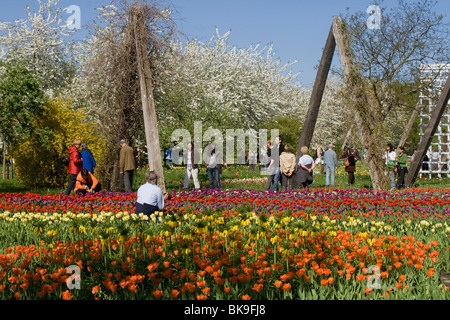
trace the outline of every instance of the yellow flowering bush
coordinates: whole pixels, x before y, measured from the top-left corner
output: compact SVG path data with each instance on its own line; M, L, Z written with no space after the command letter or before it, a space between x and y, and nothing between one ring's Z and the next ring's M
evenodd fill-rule
M70 103L58 99L53 101L49 100L45 106L43 114L33 120L33 126L35 129L35 134L29 139L20 141L14 146L12 151L16 166L17 176L19 180L27 186L32 186L61 187L66 183L67 177L67 168L60 160L67 155L67 151L72 144L74 139L79 139L88 143L88 147L93 153L97 163L101 163L105 153L105 144L98 132L96 124L88 120L82 109L75 112L70 108Z

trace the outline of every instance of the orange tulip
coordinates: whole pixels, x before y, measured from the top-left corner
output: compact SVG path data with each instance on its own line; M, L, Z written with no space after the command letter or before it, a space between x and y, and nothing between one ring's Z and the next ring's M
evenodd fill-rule
M173 289L170 293L170 294L174 299L178 299L177 298L179 294L181 292L175 289Z
M406 279L405 275L400 275L399 278L399 280L403 282L407 280Z
M256 284L256 282L252 288L252 290L257 291L255 292L259 293L261 292L263 288L263 284Z
M91 293L92 291L93 296L94 295L100 292L100 286L98 285L93 287Z
M63 300L71 300L73 296L71 295L69 290L67 290L63 292L62 295Z
M207 297L205 295L201 294L202 295L198 295L196 296L197 300L206 300Z
M286 283L282 286L282 290L286 292L290 291L291 287L290 283Z
M322 279L321 281L321 285L325 287L328 285L328 280L326 279Z
M247 294L246 294L242 296L242 300L249 300L252 298Z
M229 293L231 288L229 287L224 287L224 293L228 294Z
M397 283L394 285L398 288L396 289L401 289L403 285L401 284L403 283Z
M282 285L283 284L282 281L278 280L277 279L274 283L274 284L276 288L280 288Z
M156 291L152 292L153 296L157 299L159 299L162 295L163 291L159 290L154 290Z
M301 277L306 273L306 269L302 268L303 269L300 269L296 272L297 276Z
M427 276L432 277L434 276L434 268L429 268L428 272L427 273L426 272Z
M366 294L370 294L372 291L372 289L368 288L367 288L364 290Z
M210 292L210 288L208 287L204 287L202 290L202 292L206 295L208 295Z

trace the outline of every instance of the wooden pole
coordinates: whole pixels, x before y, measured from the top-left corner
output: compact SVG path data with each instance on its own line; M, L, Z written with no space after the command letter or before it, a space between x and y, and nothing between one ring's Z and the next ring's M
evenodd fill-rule
M374 191L375 190L387 190L388 186L388 179L384 172L385 165L382 156L382 151L385 146L382 138L382 127L378 117L377 104L374 100L373 96L363 77L356 69L353 60L348 36L344 28L340 16L333 17L333 32L339 54L341 64L346 80L348 92L351 100L350 106L354 119L354 124L360 139L367 149L367 161Z
M320 108L326 83L331 65L336 46L336 44L333 33L333 26L330 30L319 66L314 84L308 109L305 119L297 149L296 155L297 161L301 156L301 148L305 146L309 147L312 139Z
M5 180L6 168L6 142L3 142L3 168L2 179Z
M422 138L419 144L408 174L406 178L405 185L407 187L412 187L412 186L416 179L421 166L422 161L432 141L434 135L438 127L443 114L447 106L449 100L450 94L450 76L449 76L440 97L438 102L430 118L430 120Z
M404 132L401 139L399 143L399 146L404 146L409 135L411 131L418 114L421 108L421 105L418 104L414 110L406 127L405 128Z
M164 193L165 189L164 175L160 150L160 146L157 119L153 96L152 75L147 49L148 43L148 39L146 35L149 28L146 24L144 20L143 8L137 4L132 7L132 18L134 30L138 68L143 114L146 139L148 153L149 167L150 171L155 171L158 177L158 185Z

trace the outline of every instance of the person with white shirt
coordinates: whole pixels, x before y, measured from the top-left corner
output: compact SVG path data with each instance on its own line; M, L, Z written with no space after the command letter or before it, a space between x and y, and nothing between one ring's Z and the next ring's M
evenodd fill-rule
M390 185L391 190L395 188L395 169L397 157L397 155L392 144L388 143L386 152L385 153L383 157L385 160L386 168L385 174L389 176L391 184Z
M309 149L305 146L304 145L301 149L302 156L300 158L297 165L298 165L298 170L296 175L297 179L297 185L301 185L305 188L307 188L312 184L313 180L313 171L315 167L315 163L313 158L308 154Z
M137 199L135 211L136 214L143 213L148 216L157 211L163 210L165 206L165 201L169 199L169 194L163 194L162 190L157 186L157 182L158 178L154 171L150 171L146 173L146 183L139 188L137 192Z
M198 178L198 174L199 170L198 165L200 158L198 151L194 149L194 145L192 141L188 145L188 149L186 153L186 155L184 155L184 161L186 165L186 171L184 183L184 187L186 190L189 186L189 181L191 177L192 176L194 183L195 190L200 188L200 184Z

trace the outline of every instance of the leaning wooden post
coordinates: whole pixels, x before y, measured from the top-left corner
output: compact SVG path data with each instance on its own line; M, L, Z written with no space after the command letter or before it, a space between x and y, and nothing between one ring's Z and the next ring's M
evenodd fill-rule
M367 161L374 191L375 190L387 190L388 186L388 180L384 170L385 165L382 157L382 153L385 146L382 137L382 123L380 123L378 116L377 104L374 100L370 87L368 87L364 78L357 69L353 60L351 51L349 38L340 18L341 17L337 16L333 18L333 30L337 48L339 53L341 64L346 80L348 93L350 96L350 107L353 113L354 119L354 124L361 141L367 147Z
M149 28L146 24L144 20L143 8L138 5L134 5L132 10L134 34L136 45L136 49L141 96L145 131L148 154L149 165L149 169L157 174L158 178L158 186L165 192L164 172L163 171L158 129L157 117L155 107L153 96L152 74L147 51L148 39L146 35Z
M404 146L406 142L407 138L408 138L418 114L422 106L419 104L417 104L414 110L406 127L405 128L403 135L399 143L399 146Z
M5 180L6 168L6 142L3 142L3 168L2 179Z
M442 92L439 100L430 118L427 129L425 131L419 144L408 174L406 178L405 185L407 187L412 187L412 186L416 179L421 166L422 161L430 145L448 103L450 95L450 76L449 76Z
M296 155L297 161L301 156L301 148L305 146L309 147L312 139L320 108L326 83L334 54L336 45L333 33L333 27L331 27L319 66L314 84L308 109L305 119L297 149Z

